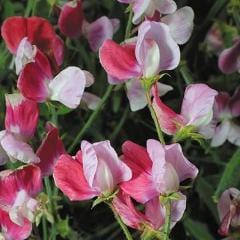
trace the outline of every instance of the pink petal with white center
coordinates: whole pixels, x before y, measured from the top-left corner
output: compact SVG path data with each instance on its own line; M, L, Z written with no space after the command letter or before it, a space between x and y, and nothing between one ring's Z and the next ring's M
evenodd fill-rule
M146 149L130 141L126 141L122 146L123 156L123 161L129 166L132 171L133 176L129 181L121 183L120 188L125 192L137 201L141 203L145 203L154 197L160 195L156 188L151 175L152 162L148 155Z
M233 46L224 50L220 55L218 61L218 66L221 71L226 74L230 74L240 70L240 62L239 58L240 54L240 39L236 41Z
M40 162L36 165L41 169L42 175L43 177L51 175L53 171L54 166L61 155L66 153L63 143L59 135L58 129L56 127L52 126L47 133L46 137L43 139L41 144L37 151L36 155L40 158Z
M193 29L193 25L194 13L191 7L186 6L177 10L177 11L172 14L164 16L161 20L163 23L167 24L170 29L170 32L173 38L178 44L182 44L186 43L189 39L192 33Z
M186 196L179 192L178 191L178 196L180 196L180 199L176 200L177 201L172 201L171 212L171 229L175 226L178 221L180 221L183 216L184 213L186 208Z
M135 55L135 45L133 44L126 44L120 45L111 40L106 40L101 47L99 52L100 62L103 67L108 74L115 78L120 79L119 83L123 83L122 82L135 77L139 77L141 75L141 71L140 67L137 62ZM121 58L121 61L116 61L116 57L117 55L120 60Z
M152 41L156 43L159 49L160 54L160 58L159 62L154 64L154 65L158 64L158 68L154 71L156 76L160 71L167 70L171 70L177 67L179 63L180 59L180 51L178 46L176 42L172 38L168 26L163 23L146 21L140 25L138 33L138 37L135 52L138 63L142 66L143 70L147 68L146 64L145 59L148 54L149 49L147 46L147 42Z
M97 52L104 42L104 41L108 39L112 39L113 35L116 30L118 25L119 25L119 21L118 19L109 19L108 17L104 16L102 17L101 17L95 21L87 25L86 29L86 33L88 41L89 41L90 47L93 51ZM112 22L112 20L114 20L114 22Z
M231 99L229 94L226 92L219 92L217 96L215 97L214 110L214 117L218 119L224 118L227 117L227 118L232 117L231 113L231 109L230 108L229 103Z
M129 195L128 195L122 191L120 191L117 196L117 197L114 198L112 203L114 208L120 216L123 222L128 226L132 228L140 230L143 223L147 222L147 220L146 216L136 209Z
M162 102L158 95L158 88L156 84L153 88L153 96L154 96L152 104L162 131L169 135L171 135L175 134L180 127L184 124L182 116L176 113L166 105Z
M0 210L0 219L1 233L5 240L22 240L27 239L30 235L32 231L32 224L26 219L24 220L24 224L21 226L18 225L12 222L9 217L7 212Z
M165 151L163 146L157 141L152 139L147 141L147 149L149 156L153 163L152 168L152 179L156 188L158 192L163 194L165 193L169 193L178 191L179 185L179 177L177 173L174 165L169 162L166 161Z
M165 221L165 208L161 205L160 201L159 196L158 196L148 201L145 205L145 212L146 216L152 225L155 230L158 230L164 225Z
M83 167L81 162L82 160L77 158L81 156L81 154L78 154L78 157L75 159L68 155L61 155L54 168L53 175L56 186L72 201L87 200L99 195L100 193L96 191L96 190L90 187L83 173Z
M157 10L162 14L170 14L174 13L177 9L177 6L174 0L157 0L155 3Z
M104 141L92 144L91 144L86 141L82 141L81 145L83 160L83 170L89 185L102 192L112 192L118 183L120 183L123 181L127 181L132 177L131 171L128 166L119 159L115 151L111 146L109 141Z
M82 102L85 103L90 110L95 110L99 104L101 100L101 98L100 98L94 94L88 92L84 92L82 98Z
M187 125L192 125L197 127L202 126L209 124L212 119L213 115L213 105L216 97L218 93L214 90L209 87L205 84L190 84L186 89L184 95L184 97L181 110L181 115L185 118L186 124Z
M37 103L27 99L22 96L21 94L16 93L14 94L8 94L4 97L6 97L6 107L5 126L6 130L7 130L12 133L19 135L19 136L24 138L24 139L33 137L34 134L37 126L39 114L38 106Z
M230 122L230 127L228 135L228 141L233 144L237 146L240 146L240 126L235 124L236 123Z
M165 148L165 157L167 162L171 164L176 171L177 174L180 181L180 182L185 180L189 178L194 179L198 174L198 170L195 165L194 165L190 162L188 160L183 154L182 149L180 144L173 144L169 145L166 145Z
M76 0L78 1L70 1L64 4L64 5L61 11L58 21L58 25L61 32L68 37L72 38L76 38L80 36L82 33L82 28L84 17L82 6L82 1L80 0Z
M153 0L138 0L133 3L133 9L134 15L132 21L135 24L137 24L141 22L141 18L143 18L145 14L146 15L152 15L154 11L154 6L152 2L151 1Z
M48 84L50 91L50 99L55 101L59 101L60 102L66 106L73 109L78 107L80 103L85 87L86 83L86 78L84 73L80 68L76 67L67 67L67 68L60 72L54 79L50 81L49 86Z
M17 49L16 58L15 57L16 74L18 75L22 70L27 63L34 62L35 57L37 52L37 50L36 46L34 46L28 41L26 37L24 37L21 41Z
M37 50L37 53L34 62L28 63L24 68L20 74L18 79L17 86L23 96L33 101L40 102L44 102L48 98L49 92L47 85L49 80L52 79L52 75L51 68L50 64L46 56L39 50Z
M4 150L10 158L10 159L17 160L18 160L25 163L38 163L40 160L35 154L31 146L21 140L17 139L15 136L10 133L6 132L6 133L1 140L1 145Z
M213 137L211 142L211 146L213 147L217 147L223 144L227 139L229 134L230 128L230 122L226 120L227 121L223 121L219 126L217 126Z

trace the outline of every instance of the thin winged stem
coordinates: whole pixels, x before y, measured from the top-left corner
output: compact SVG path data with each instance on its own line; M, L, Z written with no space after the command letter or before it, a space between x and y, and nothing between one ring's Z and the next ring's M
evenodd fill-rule
M171 201L172 200L168 199L165 205L166 211L165 223L164 228L164 239L162 240L169 240L170 229L171 223Z

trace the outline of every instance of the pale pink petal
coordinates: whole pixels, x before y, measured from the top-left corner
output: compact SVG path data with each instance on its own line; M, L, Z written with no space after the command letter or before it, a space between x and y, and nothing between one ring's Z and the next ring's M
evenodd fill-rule
M145 14L146 15L152 15L154 12L154 7L153 3L150 2L153 0L136 0L138 1L134 1L133 5L133 9L134 15L132 21L135 24L137 24L141 22L141 18L143 18Z
M177 10L177 6L174 0L159 0L155 2L156 6L156 7L158 11L162 14L171 14L175 12Z
M186 123L184 124L188 125L192 125L197 127L202 126L209 124L212 119L213 115L213 106L215 98L216 97L218 93L214 90L209 87L205 84L191 84L193 85L188 85L188 86L185 91L181 110L181 114L185 119Z
M12 133L19 135L24 138L28 138L33 137L34 134L37 126L39 114L37 103L30 100L24 98L21 94L16 93L14 94L7 94L6 97L6 107L5 126L6 130L10 131Z
M68 67L62 71L49 83L50 95L50 99L53 100L61 102L61 103L70 108L77 108L80 103L85 88L86 82L86 78L84 73L80 68L76 67Z
M229 104L230 106L231 111L231 115L234 117L236 117L240 116L240 88L238 87L234 93L234 94L231 99Z
M147 42L154 41L157 45L159 49L160 54L160 58L159 62L154 64L158 64L158 68L156 68L155 75L157 75L160 71L167 70L171 70L177 67L179 63L180 59L180 51L178 46L176 42L172 38L168 26L163 23L146 21L140 25L139 30L136 48L136 56L138 63L145 69L149 68L143 64L146 64L145 59L148 54L149 48L147 48Z
M84 18L82 7L82 1L80 0L76 0L78 1L70 1L64 4L64 5L61 11L58 21L58 25L61 32L65 35L71 38L76 38L80 36L82 32L82 26Z
M104 41L108 39L112 39L113 35L116 30L117 23L114 21L114 26L112 20L105 16L104 16L102 17L101 17L95 21L87 25L86 29L86 33L88 41L89 41L90 47L93 51L97 52L104 42ZM118 20L116 19L115 19L114 20Z
M169 85L158 82L157 85L157 87L159 92L159 96L163 96L168 93L168 92L173 90L173 87Z
M10 133L6 133L2 139L1 140L1 145L4 150L7 154L8 156L14 160L18 160L25 163L38 163L40 160L35 154L31 146L24 142L20 140L19 140Z
M131 78L140 76L141 71L136 59L135 54L135 46L132 44L128 44L120 45L111 40L106 40L100 49L99 54L101 64L107 73L113 77L123 81ZM117 55L120 60L121 58L121 61L116 61L116 57Z
M93 75L89 72L85 70L82 70L85 76L86 80L86 87L90 87L94 82L95 80Z
M99 193L95 190L91 188L87 182L85 177L84 177L82 164L79 162L82 160L74 160L71 156L67 155L62 155L56 163L56 164L54 168L53 175L56 186L72 201L81 200L87 200L99 195ZM80 156L80 154L77 155Z
M41 169L42 175L43 177L51 175L53 171L53 168L57 161L61 155L66 153L63 143L60 137L59 138L59 133L57 128L53 126L54 127L51 127L46 136L42 141L41 145L40 146L37 151L36 155L40 158L40 162L36 165Z
M239 58L240 54L240 38L239 40L235 42L235 44L231 47L224 50L220 55L218 61L218 66L221 71L226 74L230 74L235 72L239 70L240 68L240 62Z
M198 169L190 162L187 159L183 154L182 149L180 144L172 144L170 145L166 145L165 148L165 153L166 161L172 165L176 171L178 175L180 181L183 181L189 178L193 179L196 178L196 177L198 173Z
M213 147L217 147L221 145L227 140L229 133L230 129L230 125L229 121L224 121L218 126L217 126L213 137L211 142L211 146Z
M189 39L192 33L193 29L193 25L194 13L191 7L186 6L177 10L177 11L172 14L164 16L161 20L163 23L167 24L170 29L170 32L173 38L178 44L182 44L186 43Z
M240 126L235 124L236 123L230 122L230 127L228 135L228 141L237 146L240 146Z
M89 109L94 110L96 109L99 104L99 103L101 100L101 98L100 98L94 94L88 92L84 92L82 98L82 102L86 104Z

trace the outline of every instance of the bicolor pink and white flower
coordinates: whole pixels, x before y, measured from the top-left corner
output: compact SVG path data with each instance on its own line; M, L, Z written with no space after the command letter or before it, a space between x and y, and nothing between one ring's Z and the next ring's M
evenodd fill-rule
M220 92L216 98L215 100L214 109L214 118L211 124L215 126L212 138L211 145L211 146L216 147L221 145L227 140L233 144L240 146L240 127L239 125L235 123L234 119L240 116L240 89L238 88L232 97L226 92Z
M220 235L225 236L229 235L229 229L231 225L234 228L239 228L240 224L240 192L238 189L234 188L229 188L223 192L219 200L218 205L218 211L221 223L218 231Z
M31 146L27 142L34 134L37 126L39 113L37 103L34 102L25 98L20 94L7 94L6 97L6 109L5 126L5 130L0 132L0 139L1 149L0 154L1 164L5 164L9 157L13 161L17 160L21 161L25 163L36 163L40 161L40 160L35 154Z
M180 182L186 179L196 177L198 173L198 169L193 164L189 162L183 154L180 144L163 145L156 140L151 139L147 141L147 149L130 141L126 141L122 146L123 156L123 160L131 169L133 173L131 180L121 183L120 188L137 201L141 203L145 203L157 196L179 191Z
M19 57L25 58L24 62L32 61L33 57L32 55L36 53L36 48L40 50L44 54L47 56L53 70L55 72L62 63L63 61L63 51L64 49L63 42L60 38L55 32L53 27L51 25L47 20L40 17L28 17L28 18L17 16L6 18L6 20L3 23L1 29L1 34L9 50L12 54L17 55L16 63L19 63ZM17 73L21 71L19 69L17 66ZM30 47L29 43L32 45ZM33 51L30 49L33 48Z
M148 78L156 76L162 71L176 68L180 60L180 51L176 42L172 39L169 28L163 23L146 21L140 25L138 32L138 37L120 45L111 40L106 40L100 50L99 55L101 64L110 77L110 83L115 84L121 83L133 78L141 78L143 77ZM116 61L115 56L118 55L119 61Z
M219 57L218 62L218 66L221 71L226 74L229 74L240 71L240 38L239 38L235 40L235 42L232 47L226 49L222 51Z
M32 227L32 223L34 220L36 211L38 207L38 203L35 198L41 190L42 186L41 180L41 172L39 168L35 166L29 165L17 169L13 171L12 170L8 170L0 172L0 224L2 232L4 239L11 240L18 240L27 239L31 233Z
M213 117L213 107L216 95L219 93L209 87L205 84L192 84L187 87L185 91L180 114L178 114L162 102L158 95L158 90L156 85L154 86L153 95L153 107L155 111L161 127L162 131L169 135L173 135L177 133L180 129L186 126L192 126L194 127L207 138L211 136L210 132L204 131L204 126L207 126L211 121Z
M113 206L120 216L122 220L126 225L130 227L144 232L145 230L149 231L153 230L157 231L161 230L165 222L165 218L166 212L165 207L161 203L159 197L155 197L150 200L144 204L144 212L138 210L131 199L129 195L128 195L121 190L118 195L113 199ZM180 198L176 201L172 201L171 206L171 228L175 227L174 226L182 217L186 207L186 198L183 194L179 193L178 194Z
M86 141L82 141L80 150L74 158L68 155L61 155L60 159L56 163L53 174L56 186L62 190L64 194L68 196L70 200L83 200L90 199L97 196L110 196L117 189L117 185L124 181L128 181L132 176L131 170L125 163L120 160L115 151L111 146L109 141L103 141L92 144Z
M119 2L127 4L131 4L133 9L134 15L133 19L132 20L134 24L139 24L144 18L145 17L153 17L156 12L158 12L160 14L169 14L173 13L177 10L177 6L174 0L143 0L145 1L139 0L118 0Z

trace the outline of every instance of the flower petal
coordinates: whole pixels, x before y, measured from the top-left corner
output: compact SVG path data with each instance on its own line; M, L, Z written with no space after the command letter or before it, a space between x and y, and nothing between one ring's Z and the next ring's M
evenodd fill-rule
M90 110L94 110L96 109L98 105L101 100L99 97L94 94L88 92L84 92L82 98L82 102L84 102Z
M230 129L230 125L229 121L223 121L220 125L216 127L215 132L212 139L211 144L212 147L217 147L221 145L227 140L229 133Z

